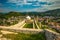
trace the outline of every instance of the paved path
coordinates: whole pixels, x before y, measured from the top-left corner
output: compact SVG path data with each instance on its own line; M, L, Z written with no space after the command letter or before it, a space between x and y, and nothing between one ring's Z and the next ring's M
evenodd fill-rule
M1 28L4 30L10 31L8 30L13 31L19 31L17 32L24 31L35 32L39 32L44 30L39 29L35 29L23 28L16 28L4 27L0 27Z
M24 23L25 25L25 20L21 21L23 22L18 22L20 23L16 24L8 27L13 28L18 28L22 26Z
M35 23L38 29L40 29L36 21L35 19Z
M9 27L1 26L0 27L1 28L5 30L16 31L20 31L18 32L22 31L26 31L35 32L39 32L43 30L39 29L39 26L38 29L34 29L24 28L23 27L25 24L25 20L21 22L20 22L17 24ZM20 25L23 24L22 26Z
M26 23L25 23L19 28L23 28Z
M35 25L33 21L33 29L35 29Z

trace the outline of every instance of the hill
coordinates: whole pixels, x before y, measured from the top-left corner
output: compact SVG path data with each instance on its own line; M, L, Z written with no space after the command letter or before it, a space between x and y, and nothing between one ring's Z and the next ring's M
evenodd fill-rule
M33 16L33 15L37 16L35 15L42 16L60 16L60 9L53 9L55 10L51 10L44 12L14 12L4 13L0 13L0 16L4 14L5 15L10 17L11 16L24 16L28 15Z

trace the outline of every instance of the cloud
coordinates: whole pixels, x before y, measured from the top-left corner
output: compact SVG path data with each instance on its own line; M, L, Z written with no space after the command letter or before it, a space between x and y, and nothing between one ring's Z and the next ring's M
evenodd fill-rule
M1 4L0 2L0 6L3 6L2 2Z
M60 9L60 0L55 0L55 1L50 0L52 2L51 5L47 5L47 4L41 5L42 7L34 8L34 9L24 10L24 11L27 11L27 12L30 11L31 12L31 11L35 11L36 12L37 11L37 12L43 12L43 11L53 10L53 9ZM46 0L42 2L45 2ZM37 5L34 5L34 6L37 6ZM41 0L39 2L41 2ZM50 3L49 1L48 3ZM39 4L38 4L39 5Z
M47 11L47 9L41 8L34 8L32 9L24 10L21 12L42 12Z
M0 7L0 12L4 12L3 11Z
M26 12L31 11L38 11L36 12L44 11L51 10L55 9L60 8L60 0L8 0L7 3L14 3L18 6L19 5L20 6L27 5L31 6L29 5L34 6L42 6L40 7L39 7L31 9L23 10L24 11L28 11ZM28 3L28 1L29 1L29 2Z
M18 4L22 5L26 4L29 5L33 3L27 3L27 0L8 0L8 3L16 3L16 5L20 5Z
M1 10L0 10L1 13L3 11Z
M15 3L16 5L20 5L18 4L23 5L30 5L34 4L35 1L35 4L37 5L39 4L36 4L37 3L39 3L43 2L41 3L47 2L47 4L49 3L45 0L46 1L42 0L8 0L8 3ZM28 3L28 1L29 1L29 2Z

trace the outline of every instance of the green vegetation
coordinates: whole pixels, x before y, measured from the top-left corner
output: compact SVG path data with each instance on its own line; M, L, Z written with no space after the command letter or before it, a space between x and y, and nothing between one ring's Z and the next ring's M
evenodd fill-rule
M41 17L49 16L56 17L60 17L60 9L54 9L56 10L51 10L44 12L14 12L4 13L0 13L0 25L12 25L10 24L11 20L14 20L15 21L16 19L19 20L16 18L23 19L18 17L20 16L26 16L28 13L29 16L33 16L33 14L35 18L37 15ZM9 21L10 20L10 22L6 22ZM58 21L59 21L59 20L58 19ZM17 22L18 22L18 21L17 20ZM15 24L16 24L16 23L15 22ZM14 24L13 23L13 25L14 25Z
M33 23L26 23L24 27L25 28L33 28Z
M58 33L60 33L60 31L54 28L51 28L50 25L46 24L45 21L41 21L43 22L37 22L37 23L41 30L42 29L49 29Z
M34 21L34 25L37 30L37 27Z
M58 32L58 30L57 30L53 28L49 27L48 23L47 22L46 23L47 19L45 19L45 16L49 17L53 16L51 17L60 17L60 9L56 9L58 10L53 10L45 12L22 12L24 13L16 12L11 12L4 14L0 13L0 25L5 25L5 26L9 25L7 26L13 25L18 23L21 18L21 20L25 19L19 16L26 16L28 14L30 16L33 16L33 14L36 19L36 16L41 17L43 18L44 16L44 20L40 21L42 22L37 22L37 23L39 27L39 28L44 30L45 29L49 29L53 31ZM33 34L29 34L20 33L16 34L4 34L3 33L3 37L8 38L10 38L12 40L45 40L45 34L43 33ZM48 22L55 22L60 23L60 19L58 18L54 18L56 19L49 19ZM25 28L33 28L33 23L26 23L24 27ZM37 27L34 21L35 28L37 29ZM0 34L2 34L1 32L0 30ZM33 18L34 17L32 17L32 18ZM60 24L59 23L59 25L60 25ZM60 32L60 31L59 31L59 32Z
M56 28L52 28L47 25L43 25L42 24L41 29L49 29L58 33L60 33L60 31L55 29Z
M16 34L9 34L3 35L3 37L8 38L10 38L12 40L45 40L45 34L43 33L33 34L29 34L20 33Z
M3 29L0 29L0 34L2 34L1 30Z

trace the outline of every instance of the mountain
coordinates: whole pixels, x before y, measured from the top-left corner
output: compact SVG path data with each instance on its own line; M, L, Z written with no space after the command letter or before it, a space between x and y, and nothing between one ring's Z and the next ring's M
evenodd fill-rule
M35 15L42 16L60 16L60 9L53 9L55 10L51 10L44 12L12 12L14 11L7 13L0 13L0 15L3 14L5 14L7 16L24 16L28 15L33 16L33 15L37 16Z
M60 13L60 9L53 9L55 10L51 10L44 12L47 13Z
M51 10L44 12L43 13L47 15L54 16L60 16L60 9L53 9L55 10Z

